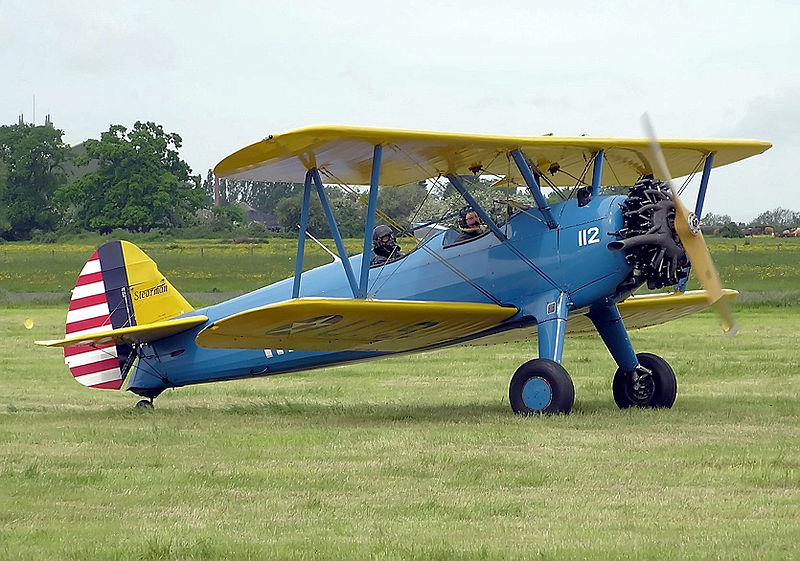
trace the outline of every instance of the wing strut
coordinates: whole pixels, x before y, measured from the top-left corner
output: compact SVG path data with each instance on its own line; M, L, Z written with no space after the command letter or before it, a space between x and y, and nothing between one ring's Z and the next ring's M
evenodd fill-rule
M713 153L709 153L705 160L704 168L702 173L701 182L697 198L694 214L699 220L701 217L704 201L709 180L711 169L713 165L714 155Z
M304 186L303 206L301 212L301 219L294 279L292 294L293 298L299 298L300 281L301 277L310 201L310 192L313 184L316 190L340 257L346 275L354 297L359 291L352 268L345 247L326 194L318 169L315 167L308 170L306 174Z
M358 292L355 298L366 298L368 287L368 278L372 245L372 234L375 224L375 220L377 205L379 179L382 156L382 145L378 144L374 146L367 213L364 234L364 241L360 274L360 282Z
M475 198L467 191L459 177L449 174L448 178L452 184L465 200L478 214L481 218L489 227L493 233L501 242L507 248L541 277L559 291L560 287L528 258L508 241L509 240Z
M538 207L542 213L546 223L550 229L554 229L559 226L550 211L550 207L547 203L541 191L538 179L538 176L534 176L523 155L519 149L511 150L511 155L524 179Z
M306 173L304 187L303 202L301 211L300 230L299 234L292 294L292 299L299 298L300 280L301 278L308 219L310 202L311 181L311 169Z
M600 150L595 155L593 168L592 187L591 185L592 193L592 197L600 196L600 190L602 178L602 173L604 158L604 151Z

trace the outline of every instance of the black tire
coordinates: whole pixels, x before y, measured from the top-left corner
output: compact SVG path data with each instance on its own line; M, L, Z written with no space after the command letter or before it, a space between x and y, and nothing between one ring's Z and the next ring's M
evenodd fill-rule
M574 401L574 388L572 380L566 370L559 364L548 359L539 358L527 362L520 366L512 377L509 389L509 398L511 406L514 412L521 415L542 414L566 414L571 411Z
M135 408L138 409L143 409L150 410L154 409L154 405L152 401L153 400L143 399L136 403Z
M677 393L677 381L674 372L668 363L659 356L649 353L637 353L637 358L641 366L652 372L652 375L647 375L637 383L633 382L632 375L618 369L615 374L612 387L614 399L619 408L623 409L631 407L652 408L671 408L675 401Z

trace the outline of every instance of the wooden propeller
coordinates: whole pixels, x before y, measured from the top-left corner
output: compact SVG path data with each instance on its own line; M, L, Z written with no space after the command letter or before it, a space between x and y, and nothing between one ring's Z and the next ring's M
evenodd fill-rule
M723 296L723 288L720 278L712 260L700 228L699 220L695 214L687 209L680 199L675 188L662 151L651 122L647 113L642 115L642 125L650 141L650 145L657 165L672 194L675 207L675 229L690 260L692 267L707 295L709 303L721 316L723 331L729 335L735 335L737 327L733 314L727 301Z

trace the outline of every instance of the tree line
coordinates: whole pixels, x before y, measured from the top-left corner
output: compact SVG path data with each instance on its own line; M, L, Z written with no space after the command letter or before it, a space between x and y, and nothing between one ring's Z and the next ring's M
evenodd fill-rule
M288 183L221 180L220 185L220 207L214 206L214 177L210 169L204 182L178 154L183 142L179 134L166 132L160 124L137 121L131 129L113 124L97 140L90 139L73 148L63 142L63 131L50 126L16 125L0 126L0 239L9 241L39 238L53 239L83 232L109 233L115 230L134 232L165 230L191 237L213 234L267 234L262 225L247 226L243 204L273 215L283 231L293 234L300 219L303 185ZM342 235L353 238L362 235L365 214L363 193L325 187ZM399 223L403 223L427 196L425 183L380 190L379 201L381 208ZM309 231L318 236L330 236L330 231L317 195L311 198Z
M264 227L258 224L248 226L243 204L272 215L283 232L295 234L300 218L304 185L288 183L222 180L219 185L221 206L214 206L214 178L212 170L203 181L178 154L183 142L179 134L165 131L159 123L138 121L129 129L121 125L112 125L96 139L90 139L75 147L65 145L62 131L49 125L37 126L26 124L0 126L0 240L25 240L38 237L52 239L84 232L109 233L115 230L138 232L162 230L188 237L240 233L252 235L266 234ZM423 221L445 216L465 204L446 179L429 183L423 182L379 190L379 220L401 229L409 226L412 220ZM365 218L366 194L345 186L324 188L344 237L361 237ZM502 193L490 188L491 182L477 177L464 182L478 201L500 214L507 209ZM779 208L761 214L745 226L759 227L771 226L778 231L800 225L800 213ZM308 228L316 236L329 237L330 231L318 198L312 195ZM729 216L710 213L703 217L703 226L724 226L732 223ZM533 204L526 193L505 193L505 197L514 199L523 204Z
M766 228L772 228L777 234L800 226L800 212L779 207L772 210L765 211L749 222L734 222L728 214L708 213L701 218L701 227L708 231L715 231L723 237L744 237L743 229L752 229L762 231Z
M0 236L6 240L25 240L38 233L90 231L106 234L116 228L142 233L155 228L181 227L191 221L206 200L199 186L199 178L192 176L189 166L178 156L182 141L178 134L165 132L161 126L151 122L136 122L130 130L120 125L112 125L98 140L89 139L73 150L63 142L63 131L52 127L23 124L0 127Z

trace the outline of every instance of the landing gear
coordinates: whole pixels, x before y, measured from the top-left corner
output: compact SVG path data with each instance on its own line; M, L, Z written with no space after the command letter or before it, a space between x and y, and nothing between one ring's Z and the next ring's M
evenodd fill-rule
M509 391L509 399L514 412L521 415L569 413L574 403L574 386L568 373L560 364L548 359L539 358L527 362L518 368L511 380Z
M673 370L665 360L651 353L637 353L639 365L633 372L624 372L618 368L613 381L613 393L614 399L619 408L623 409L631 407L670 408L674 403L677 392L677 382Z
M136 409L140 409L153 410L154 408L153 400L152 398L150 399L143 399L136 403L135 407Z

